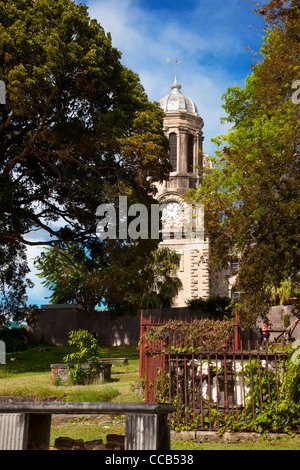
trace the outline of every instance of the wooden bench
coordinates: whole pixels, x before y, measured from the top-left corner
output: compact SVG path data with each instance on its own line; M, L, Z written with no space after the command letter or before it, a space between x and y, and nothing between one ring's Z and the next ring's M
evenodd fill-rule
M167 418L168 414L173 412L177 409L171 404L133 402L127 403L118 402L114 403L106 402L24 402L16 403L0 402L0 450L29 450L33 441L38 445L49 445L51 426L51 414L118 414L125 415L125 450L170 450L170 430Z

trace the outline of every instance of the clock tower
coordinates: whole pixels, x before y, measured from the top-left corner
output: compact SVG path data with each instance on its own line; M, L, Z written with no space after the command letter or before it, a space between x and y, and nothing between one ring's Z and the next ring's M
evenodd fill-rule
M169 157L172 169L169 180L157 185L157 193L156 197L160 203L165 205L162 212L163 230L163 240L160 245L171 249L180 254L180 266L177 274L182 283L182 287L179 291L174 293L173 302L173 307L185 307L187 300L199 297L207 298L210 294L210 284L207 260L208 252L208 242L204 237L203 225L201 233L189 232L183 229L183 225L187 219L187 214L192 225L198 216L194 211L200 208L182 200L189 188L195 189L201 184L203 173L209 165L203 152L203 135L202 130L204 123L202 118L199 114L195 103L188 97L181 93L181 86L177 80L177 76L175 72L175 80L171 87L171 92L159 101L161 107L165 113L164 124L164 131L169 139L170 145ZM202 211L202 220L204 215Z

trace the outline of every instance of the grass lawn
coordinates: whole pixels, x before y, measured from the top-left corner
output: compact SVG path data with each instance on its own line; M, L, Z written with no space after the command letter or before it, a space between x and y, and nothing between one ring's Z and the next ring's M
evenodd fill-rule
M201 443L194 441L173 441L171 444L171 450L183 450L187 451L196 450L208 450L212 451L225 450L264 450L262 451L271 450L300 450L300 436L298 435L293 437L280 437L274 436L274 439L269 439L263 438L259 441L255 441L231 443L223 443L211 442Z
M0 365L0 395L15 395L21 399L27 397L38 400L58 398L70 401L107 401L130 402L139 400L134 393L134 385L139 379L139 358L137 354L137 346L126 346L102 348L102 357L128 357L128 363L124 365L118 362L113 363L111 380L103 384L82 386L68 385L51 385L50 363L62 363L65 355L71 352L71 348L52 345L31 346L26 350L19 353L6 353L6 365ZM51 442L52 446L56 437L67 436L76 439L92 440L101 439L105 440L107 434L125 434L124 416L115 415L89 416L65 416L63 420L59 414L52 418ZM187 451L199 450L300 450L300 435L283 438L277 438L270 440L261 440L257 442L233 443L201 443L194 441L172 441L171 450Z
M62 398L68 401L137 401L134 395L134 384L138 379L139 357L131 355L137 353L136 346L108 348L102 348L103 357L126 357L130 360L124 365L118 362L112 363L112 379L106 383L95 385L80 386L70 385L55 385L51 384L51 378L50 363L63 363L63 357L72 351L70 347L50 346L35 346L19 353L8 353L6 359L6 365L0 365L0 394L11 395L9 394L33 396L38 400L49 398Z
M101 423L95 423L94 418L70 418L69 423L62 425L53 423L51 435L51 446L57 437L64 436L72 437L74 439L82 439L85 441L97 439L101 439L106 443L106 435L111 433L121 434L125 434L125 427L124 420L120 420L120 416L107 416L101 418ZM193 440L187 441L181 440L171 441L171 451L183 451L208 450L212 451L225 450L291 450L300 450L300 435L291 437L281 437L275 436L271 439L262 438L261 440L257 441L230 443L225 443L209 442L201 443Z

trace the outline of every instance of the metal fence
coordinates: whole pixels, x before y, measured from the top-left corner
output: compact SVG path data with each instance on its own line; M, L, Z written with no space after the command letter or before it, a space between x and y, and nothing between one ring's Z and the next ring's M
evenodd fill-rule
M160 339L147 339L145 332L163 325L150 320L141 318L140 364L140 376L145 382L145 402L164 401L174 402L177 406L176 416L173 416L173 425L189 426L199 430L203 429L218 430L229 418L237 423L246 423L255 418L268 405L274 402L280 403L283 374L285 370L287 356L282 352L271 352L266 348L262 350L259 344L242 344L235 327L233 342L220 344L211 349L208 343L206 347L197 348L197 343L193 343L192 348L186 341L181 332L175 329L170 331Z

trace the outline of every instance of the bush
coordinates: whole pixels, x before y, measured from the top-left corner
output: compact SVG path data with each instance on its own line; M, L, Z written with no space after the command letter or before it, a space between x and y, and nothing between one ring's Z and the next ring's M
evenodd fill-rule
M27 331L25 327L13 328L9 328L5 327L0 330L0 338L5 344L7 353L10 352L23 351L28 348L27 335Z
M76 367L69 366L69 376L73 383L80 385L85 383L87 379L91 379L97 372L99 368L99 359L101 351L96 339L93 335L86 330L79 329L69 332L70 341L68 341L71 346L75 346L78 350L76 352L69 354L63 358L65 363L77 363ZM85 371L80 365L84 363L91 363L91 368Z
M201 297L195 299L191 299L187 301L187 306L191 308L200 308L205 311L210 313L212 317L215 316L219 316L221 317L225 315L230 315L232 312L234 303L233 299L223 296L216 295L205 299Z
M191 352L196 349L198 350L207 348L214 349L222 347L223 343L230 345L234 339L235 325L233 319L225 319L221 321L209 319L201 319L190 322L179 320L170 320L162 325L163 326L150 325L144 333L144 337L149 341L154 340L164 340L171 345L171 349L177 352Z

